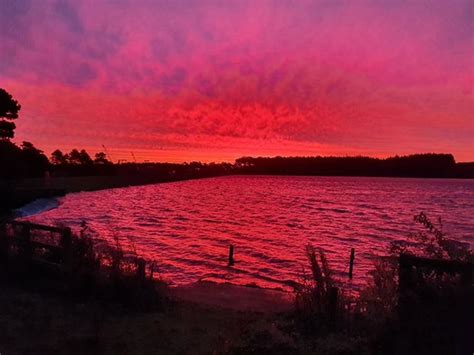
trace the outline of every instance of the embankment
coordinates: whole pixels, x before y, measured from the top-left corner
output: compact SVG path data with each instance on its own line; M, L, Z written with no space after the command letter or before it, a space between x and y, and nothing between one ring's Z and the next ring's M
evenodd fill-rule
M177 181L189 179L190 177L145 177L134 175L136 176L92 176L70 177L34 178L12 180L8 181L0 180L0 216L6 217L11 215L11 211L27 204L37 199L63 196L67 193L83 191L90 191L113 188Z

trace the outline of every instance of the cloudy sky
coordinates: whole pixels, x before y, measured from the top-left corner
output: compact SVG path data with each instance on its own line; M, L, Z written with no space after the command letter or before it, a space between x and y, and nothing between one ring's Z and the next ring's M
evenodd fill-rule
M0 84L22 104L21 116L17 121L16 141L29 140L49 154L54 149L87 148L92 153L106 146L113 159L132 159L130 151L140 160L188 161L193 160L212 161L231 160L244 155L363 155L382 156L420 152L452 152L458 161L474 160L474 28L474 2L470 0L397 1L393 0L313 1L249 1L31 0L0 0Z

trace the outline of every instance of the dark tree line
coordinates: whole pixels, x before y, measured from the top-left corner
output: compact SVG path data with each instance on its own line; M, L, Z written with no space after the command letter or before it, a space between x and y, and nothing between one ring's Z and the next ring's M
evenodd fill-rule
M105 153L101 152L96 153L93 160L84 148L80 151L76 149L72 149L70 153L65 154L58 149L51 153L50 161L52 165L81 165L102 164L106 165L111 163L107 158Z
M430 154L418 154L406 156L398 156L382 159L359 156L360 157L323 157L319 156L313 157L243 157L236 160L236 166L239 171L248 174L296 175L316 175L339 176L365 176L420 177L456 177L459 172L454 157L450 154Z
M43 177L47 172L53 175L64 176L93 175L110 175L113 171L112 167L113 165L106 157L105 153L100 152L95 155L94 159L83 149L81 150L73 149L70 153L64 154L57 150L52 153L49 160L45 154L31 143L25 141L19 146L8 140L0 140L0 178L10 179L17 178L26 178Z
M51 153L50 162L50 171L53 176L69 176L114 175L115 171L114 164L108 160L105 153L99 152L95 154L93 159L85 149L77 150L79 149L73 149L68 153L64 153L58 149Z
M52 176L129 176L138 175L145 178L158 180L179 179L237 174L280 175L337 176L366 176L399 177L442 178L474 178L474 163L456 163L452 154L420 154L382 159L364 157L243 157L236 160L234 164L226 163L203 163L199 162L183 163L133 163L115 164L109 161L105 153L99 152L92 159L86 150L74 149L65 154L58 150L54 151L49 159L38 149L28 142L24 142L19 146L7 141L0 141L0 178L11 178L42 177L47 172Z

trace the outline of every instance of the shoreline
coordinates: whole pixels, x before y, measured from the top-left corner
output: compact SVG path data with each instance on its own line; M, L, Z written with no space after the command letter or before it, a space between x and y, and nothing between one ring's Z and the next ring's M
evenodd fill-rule
M1 182L0 187L0 192L5 196L0 205L0 221L17 218L12 214L14 210L20 209L33 202L40 199L56 199L64 196L70 193L89 191L96 191L135 186L140 186L183 181L207 178L215 176L171 178L157 178L151 179L146 177L130 176L86 176L82 177L55 177L47 179L41 178L34 178L26 179L16 182Z
M293 294L282 290L271 289L259 287L232 284L228 283L221 283L210 281L197 281L192 283L168 288L168 295L177 300L219 309L226 309L236 311L270 313L281 313L293 310Z
M22 179L18 181L0 181L0 192L3 196L0 206L0 221L16 217L11 215L13 210L21 208L39 199L57 198L65 196L66 194L85 191L96 191L135 186L140 186L183 181L209 178L239 176L274 177L308 177L331 178L361 178L404 179L418 179L431 181L448 180L472 180L472 178L467 177L430 177L432 178L409 176L385 176L363 175L325 175L303 174L270 174L248 173L235 173L231 174L206 176L166 177L155 178L135 176L105 176L101 175L91 176L62 177L40 178L32 178Z

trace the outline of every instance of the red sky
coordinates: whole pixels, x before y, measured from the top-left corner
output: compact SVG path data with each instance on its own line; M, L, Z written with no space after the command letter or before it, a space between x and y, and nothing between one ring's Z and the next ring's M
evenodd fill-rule
M72 1L0 0L0 85L22 103L21 117L17 121L17 142L29 139L48 154L55 149L86 148L92 153L107 147L113 159L132 159L131 152L140 160L175 161L212 161L231 160L244 155L363 155L380 156L421 152L451 152L460 161L474 161L474 56L473 1L431 1L358 0L352 1L186 1L76 0Z

